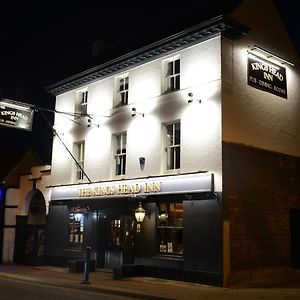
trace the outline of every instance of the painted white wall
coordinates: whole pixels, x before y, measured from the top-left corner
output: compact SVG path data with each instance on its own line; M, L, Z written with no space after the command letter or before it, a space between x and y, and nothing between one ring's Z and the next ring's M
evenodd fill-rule
M300 156L300 91L299 60L286 31L272 2L268 0L264 1L254 0L243 3L237 11L233 13L233 17L251 28L249 35L239 40L231 41L225 38L222 39L222 96L223 106L222 110L223 120L223 141L239 143L295 156ZM252 87L247 84L247 51L250 45L256 45L295 63L295 67L284 65L286 67L288 100Z
M19 193L19 189L15 188L9 188L6 192L5 205L8 206L16 206L18 205Z
M15 237L15 228L4 228L3 231L3 240L2 255L2 259L3 263L9 263L13 262L14 249ZM15 188L11 188L6 191L5 205L8 206L18 206L19 202L19 189ZM4 225L16 225L16 220L17 208L6 208L5 210L4 217L5 217L4 221Z
M27 215L28 213L29 202L27 205L26 200L26 195L32 190L33 186L33 185L32 181L28 181L29 177L28 175L21 175L20 178L19 182L20 182L18 207L17 215Z
M32 179L34 178L38 179L36 183L36 188L40 190L43 194L45 199L46 210L46 214L48 214L48 210L50 198L50 193L51 191L49 187L50 183L50 165L43 165L39 166L31 167L31 174L25 175L20 176L19 181L19 188L10 188L6 191L5 206L16 206L16 208L5 208L4 219L4 225L16 226L16 215L28 215L28 208L30 203L26 202L27 198L26 197L33 187ZM15 239L15 228L4 228L3 241L3 251L2 258L4 263L9 263L13 262Z
M185 173L203 170L214 172L217 178L216 189L221 191L221 55L220 36L173 54L134 68L128 71L130 89L128 106L112 109L114 86L115 75L89 85L88 112L97 116L106 115L113 115L109 118L99 117L97 121L99 128L94 126L87 128L84 119L81 126L72 123L71 128L67 127L62 138L71 151L74 141L85 140L86 144L85 169L90 179L94 181L114 179L113 170L114 159L112 153L112 134L127 132L127 170L125 178L133 178L166 174L162 165L162 124L180 119L182 132L181 169L175 172ZM70 156L58 140L54 138L53 147L51 184L56 185L72 183L71 171L73 163ZM181 63L181 91L161 95L162 85L161 87L162 65L164 60L172 57L179 54ZM74 102L75 91L58 96L56 100L56 108L67 109L75 106L68 102ZM188 92L193 92L194 96L202 99L202 103L187 104ZM131 117L131 111L132 107L145 114L144 118L140 116ZM139 160L140 156L146 157L145 169L140 171ZM63 120L55 117L55 127Z
M13 261L14 254L15 238L15 228L4 228L3 233L3 250L2 259L3 263L12 263Z

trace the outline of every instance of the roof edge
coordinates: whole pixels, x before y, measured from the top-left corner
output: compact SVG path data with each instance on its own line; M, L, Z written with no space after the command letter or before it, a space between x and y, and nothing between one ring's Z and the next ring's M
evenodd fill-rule
M226 16L221 15L187 28L179 32L157 41L109 60L103 63L76 74L46 87L46 91L51 94L56 96L92 82L106 77L149 61L159 57L179 50L221 34L231 39L238 39L244 36L248 33L249 29L248 27Z

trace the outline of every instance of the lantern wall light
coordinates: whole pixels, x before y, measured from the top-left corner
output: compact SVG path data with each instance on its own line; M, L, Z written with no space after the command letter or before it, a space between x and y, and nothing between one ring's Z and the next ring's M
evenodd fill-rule
M144 222L143 221L146 214L145 208L144 210L141 204L141 202L139 202L139 206L138 207L135 211L135 213L134 211L135 217L138 223Z

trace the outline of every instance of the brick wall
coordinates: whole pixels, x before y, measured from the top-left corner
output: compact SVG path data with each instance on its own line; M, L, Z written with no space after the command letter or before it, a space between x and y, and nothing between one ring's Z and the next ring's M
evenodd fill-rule
M223 142L223 183L224 217L230 224L230 265L231 271L250 270L267 267L289 267L291 263L289 209L300 208L300 158L237 144Z

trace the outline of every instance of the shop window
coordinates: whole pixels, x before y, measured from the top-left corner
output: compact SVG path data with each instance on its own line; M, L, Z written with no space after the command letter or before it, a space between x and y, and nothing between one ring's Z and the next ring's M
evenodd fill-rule
M115 142L115 156L114 154L115 160L115 175L119 176L121 175L125 175L126 169L126 147L127 137L126 133L122 133L124 134L116 135L114 136Z
M174 123L168 124L164 126L164 142L165 148L164 146L165 154L165 166L167 170L172 170L181 168L180 167L180 154L181 146L180 148L181 139L180 134L181 136L180 123L181 122L176 122Z
M119 219L112 219L111 222L111 246L120 246L121 244L121 220Z
M77 97L75 111L79 116L83 116L87 115L88 91L86 90L82 90L84 91L80 91L77 93Z
M158 223L157 229L158 235L159 247L158 251L160 254L171 255L183 255L183 202L177 202L175 203L159 203L158 208L159 208Z
M124 76L116 79L116 84L117 86L115 103L114 107L116 107L123 106L128 104L128 100L129 82L129 76Z
M69 217L69 246L72 247L81 247L83 244L84 223L84 216L83 212L77 211L73 211L75 212L70 212Z
M180 89L180 59L178 58L174 58L174 59L166 61L164 64L165 82L165 92L170 92L175 91Z
M77 160L78 164L76 164L75 169L75 180L78 181L83 180L84 176L84 171L83 173L84 167L84 157L85 147L85 143L84 141L80 141L82 142L74 143L73 148L73 154L75 159Z

